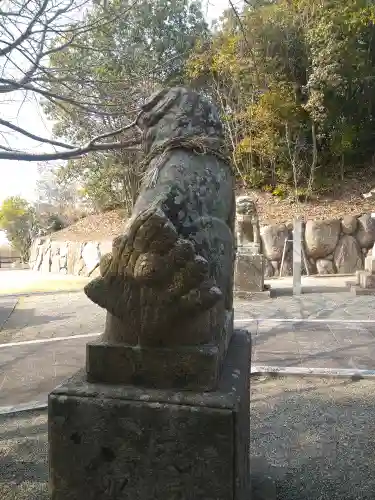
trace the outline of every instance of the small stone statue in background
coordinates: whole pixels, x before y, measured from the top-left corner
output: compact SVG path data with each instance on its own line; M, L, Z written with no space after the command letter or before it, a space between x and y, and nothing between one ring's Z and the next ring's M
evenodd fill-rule
M260 252L260 243L261 245L259 218L257 211L256 204L250 196L244 195L246 196L240 196L236 198L236 223L237 245L242 247L251 244L259 245L259 254Z
M261 252L261 248L260 227L256 204L250 196L245 195L236 198L236 221L237 249L234 285L236 295L240 298L252 298L255 292L262 292L265 290L264 281L264 257Z

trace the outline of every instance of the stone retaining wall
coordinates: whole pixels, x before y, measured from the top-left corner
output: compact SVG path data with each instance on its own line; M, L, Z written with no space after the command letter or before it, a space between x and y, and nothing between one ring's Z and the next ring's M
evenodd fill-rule
M112 247L112 240L98 242L98 241L81 242L67 241L55 241L45 238L39 238L33 241L31 249L29 263L30 269L37 271L86 276L95 276L99 274L97 266L101 256L111 251Z
M349 274L364 268L364 258L370 253L375 241L375 221L369 213L358 217L347 215L341 219L323 220L310 220L303 224L303 244L308 261L308 265L310 274ZM292 224L288 225L268 225L261 229L262 250L267 260L265 273L266 277L279 276L285 238L292 239ZM292 244L288 243L287 250L282 271L283 276L292 275Z
M308 221L303 225L303 243L308 260L309 272L313 274L349 274L364 268L364 259L371 250L375 242L375 221L369 213L358 217L347 215L341 219ZM98 274L97 265L101 256L111 251L112 241L91 241L84 243L80 242L54 241L45 238L35 240L31 248L30 269L37 271L79 275L86 276L94 276ZM266 258L265 277L279 276L285 238L292 239L292 224L263 226L261 229L262 250ZM292 244L289 242L283 265L282 276L292 275Z

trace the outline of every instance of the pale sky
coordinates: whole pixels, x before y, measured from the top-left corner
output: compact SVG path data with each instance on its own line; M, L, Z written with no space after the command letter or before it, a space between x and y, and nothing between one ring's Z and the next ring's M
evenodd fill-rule
M0 160L0 171L1 175L0 190L0 203L8 196L19 195L31 201L35 200L35 192L37 177L37 162L28 162ZM50 137L51 133L51 127L43 116L42 112L37 102L30 96L29 101L24 102L21 107L22 99L16 99L16 102L8 103L0 99L1 113L2 118L9 120L16 125L23 127L37 135L46 137ZM53 151L45 145L40 145L33 141L26 138L15 137L14 135L8 137L9 144L13 147L34 152L46 152ZM209 22L219 17L225 9L229 7L229 0L207 0L206 13ZM243 0L235 0L234 4L239 6Z

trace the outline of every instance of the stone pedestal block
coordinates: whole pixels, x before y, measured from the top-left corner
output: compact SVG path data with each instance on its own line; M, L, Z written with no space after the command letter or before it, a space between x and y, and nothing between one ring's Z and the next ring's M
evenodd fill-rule
M360 276L363 271L359 270L357 270L355 274L355 285L360 286Z
M154 387L167 389L206 390L211 390L216 387L220 366L219 350L217 346L203 345L204 346L182 347L173 349L163 348L142 348L135 346L116 344L109 344L101 340L87 344L86 366L87 372L87 381L94 383L124 384L147 387Z
M79 373L49 395L50 488L53 500L250 500L249 469L249 425L250 336L245 332L236 330L231 340L217 389L212 392L202 392L142 389L131 386L122 386L91 384L86 381L85 373Z
M233 310L225 316L224 328L219 329L215 340L207 344L195 345L184 345L165 347L154 347L113 343L104 335L100 340L88 343L86 349L86 361L87 381L93 383L120 384L139 386L150 388L203 391L210 391L216 389L221 372L222 363L228 347L230 339L233 333ZM110 316L112 327L116 318Z
M367 271L364 271L360 273L360 287L363 288L375 288L375 275Z
M253 255L239 251L237 255L235 270L234 288L236 292L245 292L264 291L264 258L262 254Z
M371 255L370 255L365 258L365 271L366 271L372 274L375 274L375 256Z

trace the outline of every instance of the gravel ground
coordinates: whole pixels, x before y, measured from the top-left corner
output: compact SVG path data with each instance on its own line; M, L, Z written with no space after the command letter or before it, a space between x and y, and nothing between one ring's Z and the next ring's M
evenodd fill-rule
M253 469L269 474L276 482L277 500L373 500L375 496L375 411L374 382L311 378L262 378L252 378L251 427L251 461ZM48 500L47 414L43 411L0 418L0 500ZM265 460L268 464L266 472L264 466Z
M374 381L362 381L354 382L342 379L296 378L264 378L252 378L251 401L251 455L265 458L269 465L268 473L276 480L277 500L371 500L375 498L375 410Z
M47 412L42 412L26 413L13 416L0 418L0 500L49 500L48 487L48 463Z

